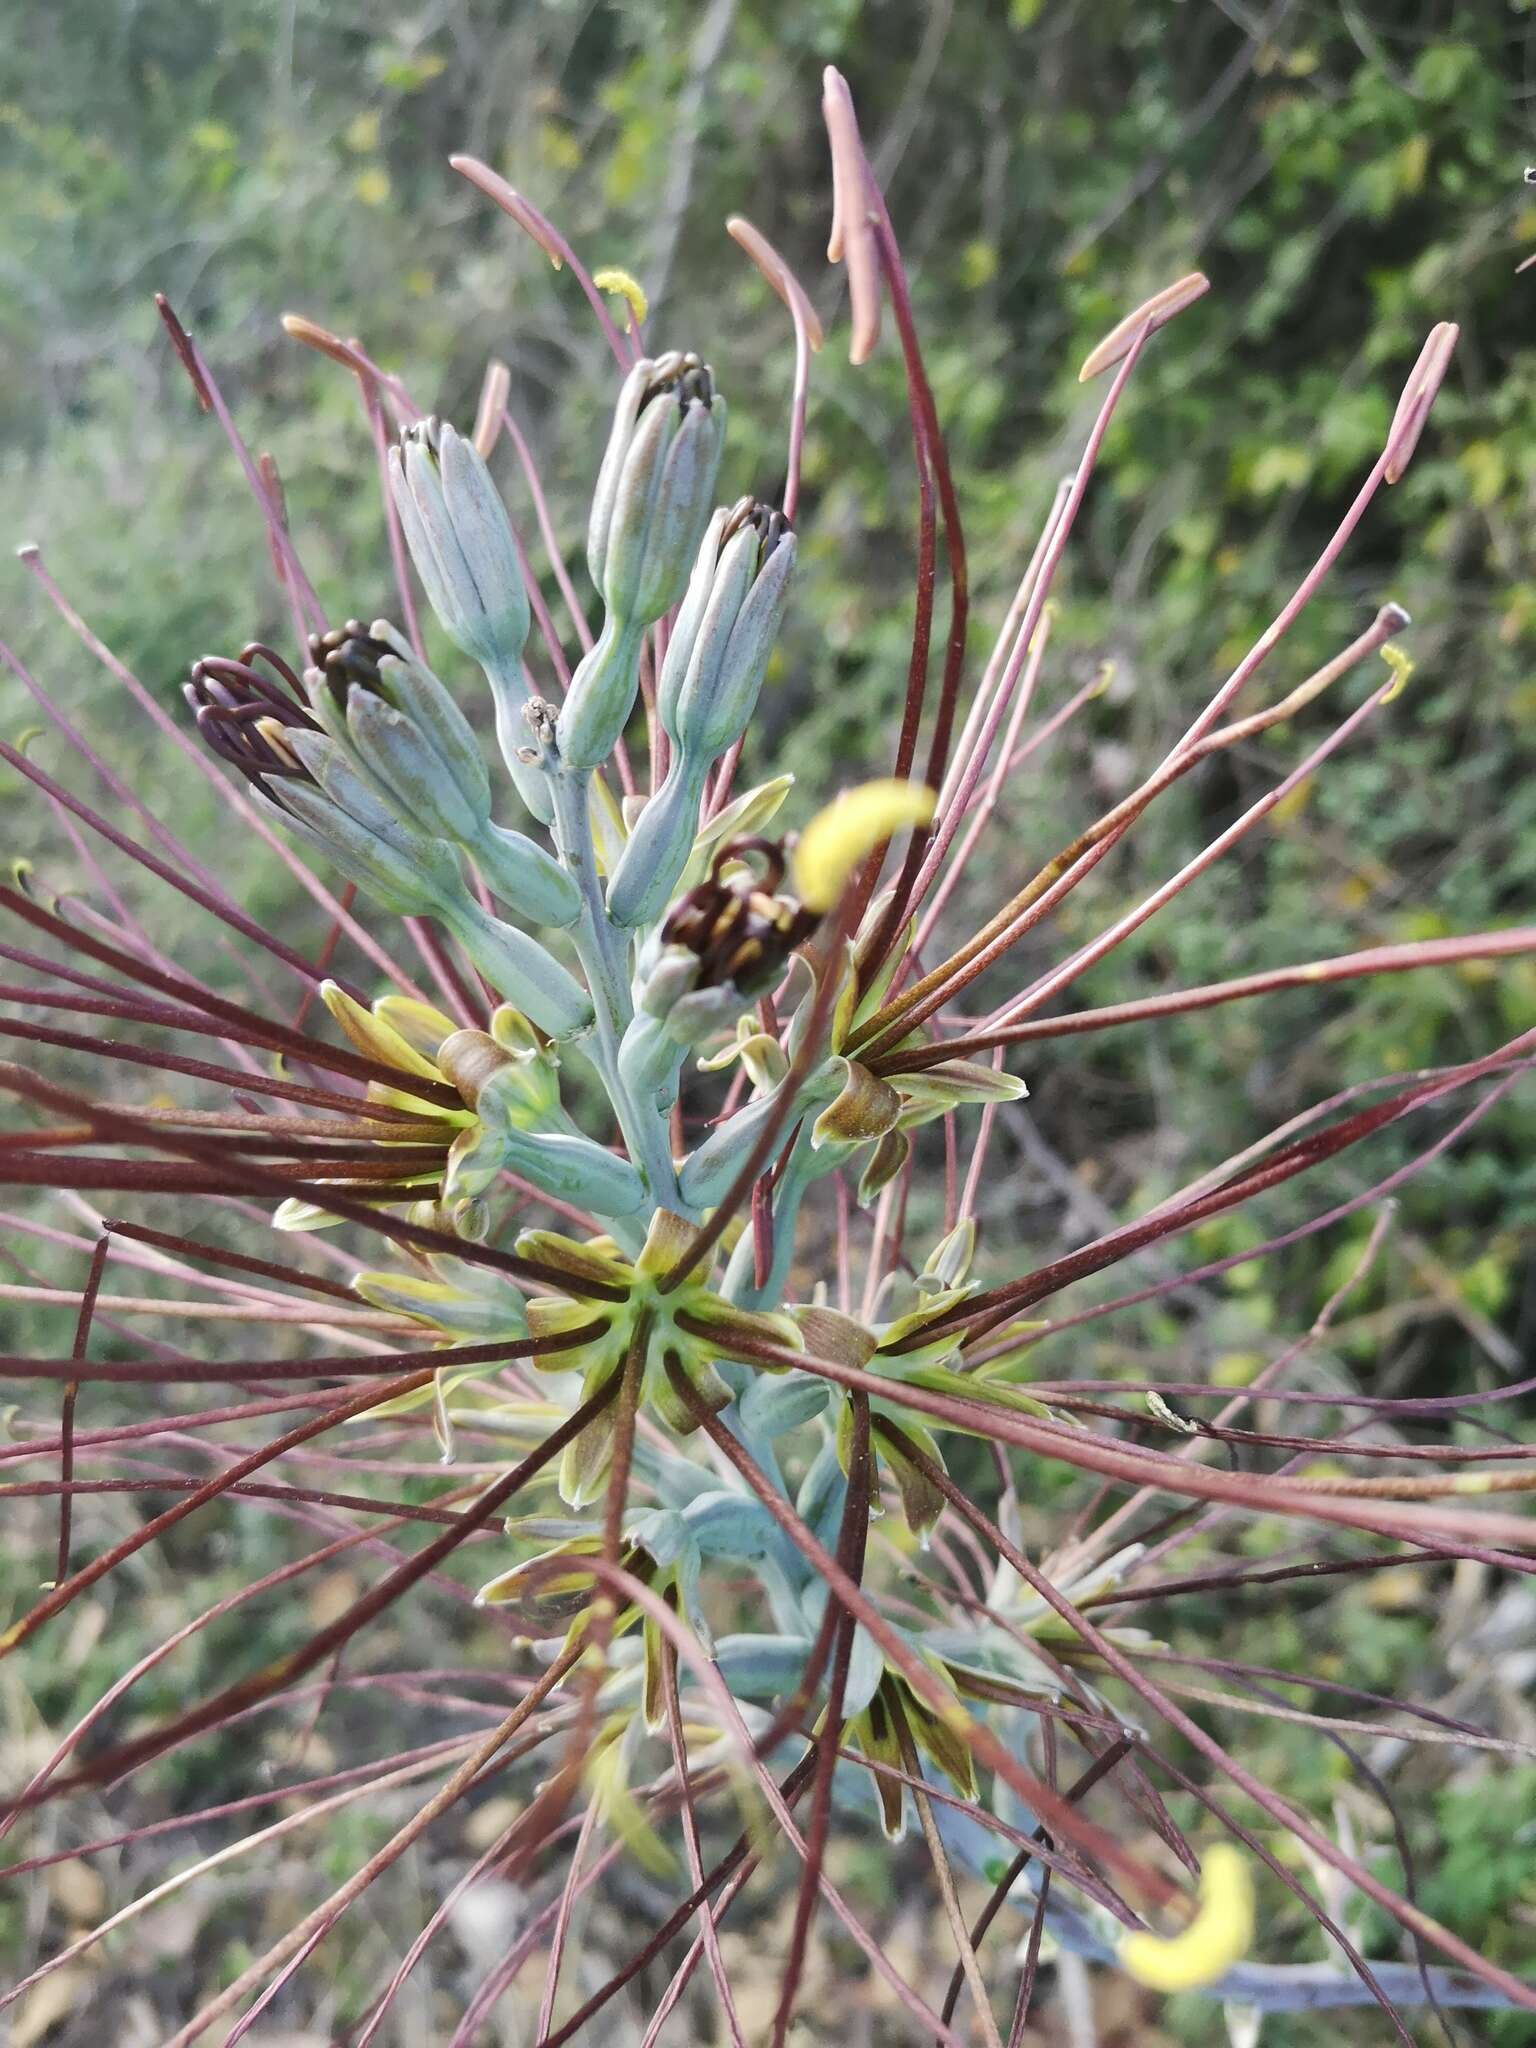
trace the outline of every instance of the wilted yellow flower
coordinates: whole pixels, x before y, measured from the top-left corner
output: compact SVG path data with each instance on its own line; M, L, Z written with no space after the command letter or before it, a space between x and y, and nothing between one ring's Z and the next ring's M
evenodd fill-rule
M1205 1854L1199 1886L1199 1911L1180 1934L1166 1939L1145 1931L1132 1932L1121 1939L1119 1963L1137 1981L1162 1993L1198 1989L1213 1983L1246 1955L1253 1939L1255 1901L1247 1861L1233 1845L1219 1842Z
M936 804L934 792L921 785L893 778L881 778L843 792L814 817L801 836L793 857L793 882L803 904L810 910L825 911L832 907L857 864L878 845L906 827L924 825L932 819Z

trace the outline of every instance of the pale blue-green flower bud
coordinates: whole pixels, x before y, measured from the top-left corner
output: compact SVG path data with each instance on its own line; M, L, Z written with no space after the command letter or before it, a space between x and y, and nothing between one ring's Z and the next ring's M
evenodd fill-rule
M490 781L474 730L449 691L391 623L376 619L369 628L370 638L388 650L378 661L381 695L410 718L433 744L476 815L489 815Z
M311 663L303 680L312 710L330 735L356 758L393 811L429 835L457 843L471 853L494 892L533 923L565 926L580 913L580 891L553 856L524 836L495 827L490 818L490 782L471 727L442 684L385 621L366 629L357 621L310 640Z
M595 770L608 758L627 724L638 688L639 660L647 622L626 620L609 611L595 643L578 664L558 716L556 732L561 758L569 768L581 771Z
M459 822L449 836L462 836L490 814L490 782L472 729L446 688L389 623L381 620L366 628L354 619L341 628L309 636L310 665L302 679L312 711L332 737L356 750L386 788L395 784L394 762L408 779L428 778L435 788L452 787L440 802ZM371 708L387 708L405 722L408 732L380 741L377 761L370 758L370 739L358 730ZM401 751L410 743L435 758L416 769Z
M731 984L698 989L674 1002L668 1013L668 1028L680 1043L691 1046L702 1044L707 1038L731 1027L748 1006L748 998Z
M621 477L607 540L602 590L607 608L622 618L650 622L667 610L682 594L706 521L723 444L725 409L723 400L699 399L674 406L670 400L656 403L644 413Z
M354 766L341 746L323 733L292 730L288 736L289 750L311 779L273 778L267 786L280 815L286 812L324 845L338 865L384 907L400 914L436 914L442 902L462 893L462 880L452 847L401 818Z
M605 601L606 615L599 639L578 667L560 714L558 740L563 761L577 769L596 768L613 749L634 706L642 632L677 601L701 539L722 451L726 420L726 403L715 394L709 370L696 356L675 353L635 364L622 389L594 495L588 540L588 565Z
M714 1207L727 1191L756 1140L779 1109L777 1090L750 1101L719 1124L695 1149L680 1169L679 1186L684 1199L694 1208Z
M755 508L727 544L698 636L677 686L670 731L677 749L713 758L741 737L752 715L783 616L796 555L796 541L778 513ZM740 549L750 579L738 601L729 556Z
M246 697L199 704L200 728L215 722L219 747L243 767L252 783L251 799L279 824L326 855L383 908L402 916L434 916L456 937L472 961L501 994L514 999L540 1029L552 1037L572 1036L590 1026L593 1011L588 993L534 939L489 915L467 892L456 848L405 819L354 763L346 747L316 725L278 714L242 721L238 734L227 736L221 722L238 718ZM256 700L272 695L263 687Z
M681 1066L687 1049L670 1035L665 1018L640 1009L627 1025L620 1047L618 1064L621 1078L633 1100L654 1102L659 1109L668 1110L677 1097Z
M717 511L706 534L669 644L658 685L658 713L674 743L720 753L739 737L749 719L782 614L796 549L795 537L780 512L746 497L731 508Z
M587 1028L592 1018L591 998L533 937L485 912L466 890L453 847L401 821L354 767L341 747L323 733L292 730L287 737L291 752L314 782L288 778L274 785L282 804L382 906L404 915L429 914L441 921L499 994L514 1002L550 1037L568 1037Z
M450 1149L443 1182L446 1196L468 1196L489 1188L498 1173L507 1169L549 1196L605 1218L615 1219L635 1215L646 1202L646 1185L630 1162L579 1134L531 1133L485 1120L460 1135Z
M521 714L531 692L521 658L531 617L509 519L484 460L472 443L450 426L430 418L409 428L389 457L391 489L409 548L434 612L456 645L479 662L492 688L498 744L526 805L546 823L551 811L542 775L518 757L525 738Z
M715 392L711 372L696 355L670 351L655 359L643 358L631 368L621 388L593 495L588 528L588 564L595 585L608 596L609 555L616 539L634 541L633 526L657 496L671 448L684 422L699 409L715 428L716 461L724 427L723 403ZM690 566L708 514L706 505L696 508L697 530L677 573L679 584ZM710 420L717 407L720 417Z
M389 458L391 487L410 551L435 614L454 643L484 665L507 656L519 658L529 630L530 610L507 514L480 452L451 426L430 418L407 429Z
M429 914L437 909L432 890L416 866L333 805L310 784L272 784L282 789L283 801L277 802L262 784L251 789L251 800L272 820L322 854L384 910L403 916Z
M466 895L437 913L478 970L501 996L513 1003L550 1037L561 1039L575 1036L589 1028L594 1013L588 992L535 940L514 926L493 917Z
M710 762L703 761L697 778L687 772L680 755L674 754L662 784L646 805L631 830L608 890L607 907L614 924L624 929L652 923L666 907L690 853L698 827L700 803Z
M400 816L398 809L369 781L352 760L347 749L324 733L293 729L288 736L289 748L312 782L335 805L361 825L404 854L426 861L422 849L434 837ZM296 794L304 784L283 785L283 798Z
M345 721L347 736L358 761L387 793L402 814L434 836L463 844L474 841L482 823L450 770L411 719L378 696L362 690L351 691Z
M579 916L582 901L577 883L553 856L524 835L488 823L469 848L491 891L534 923L564 928Z
M607 906L615 922L628 928L653 921L666 905L692 850L704 786L714 760L741 736L751 716L783 614L796 543L779 514L745 499L729 511L718 511L705 538L667 653L658 690L658 711L673 746L667 776L634 825L610 887Z
M611 1218L632 1215L645 1203L645 1183L630 1162L578 1133L540 1133L527 1130L519 1060L483 1031L469 1030L453 1033L440 1047L436 1062L476 1112L477 1124L461 1133L450 1150L444 1181L445 1199L482 1195L501 1171L508 1168L547 1194Z

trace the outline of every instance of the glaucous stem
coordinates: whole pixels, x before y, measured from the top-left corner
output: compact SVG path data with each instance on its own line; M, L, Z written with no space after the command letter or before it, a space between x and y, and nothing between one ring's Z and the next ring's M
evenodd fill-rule
M524 805L538 821L547 825L553 817L552 799L542 767L522 759L522 751L530 743L525 707L532 701L526 674L519 657L503 656L482 664L492 694L497 745Z
M594 1029L584 1044L617 1116L631 1159L644 1175L656 1205L691 1217L679 1190L666 1119L651 1102L637 1100L624 1081L619 1064L620 1041L633 1012L627 974L627 941L608 918L597 870L588 808L590 773L567 768L559 756L550 714L532 721L553 803L555 833L562 861L581 892L582 910L570 932L594 1005Z

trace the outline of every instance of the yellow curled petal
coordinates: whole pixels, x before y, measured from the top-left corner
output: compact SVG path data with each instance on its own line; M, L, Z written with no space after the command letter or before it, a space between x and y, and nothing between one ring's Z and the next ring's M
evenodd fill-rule
M867 854L902 828L927 824L935 814L935 793L922 785L896 779L878 779L843 792L809 822L794 851L792 869L795 891L808 909L825 912L835 904L853 870Z
M648 313L648 297L640 283L626 270L614 265L594 270L592 281L599 289L623 298L628 303L636 327L643 325Z
M1207 1987L1246 1956L1255 1930L1253 1889L1247 1861L1233 1844L1217 1843L1204 1856L1199 1887L1199 1907L1194 1920L1179 1934L1167 1939L1139 1930L1122 1937L1118 1953L1121 1966L1138 1983L1166 1993Z
M332 1018L353 1046L365 1056L405 1073L435 1080L442 1078L438 1068L386 1019L362 1006L334 981L321 982L319 993Z
M1392 680L1382 700L1386 702L1392 701L1404 690L1415 666L1413 659L1395 643L1389 642L1380 649L1381 657L1392 673Z

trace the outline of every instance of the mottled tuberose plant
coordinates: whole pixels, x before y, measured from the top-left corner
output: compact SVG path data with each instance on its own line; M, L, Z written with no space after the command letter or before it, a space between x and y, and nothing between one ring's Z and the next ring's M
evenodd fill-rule
M1461 1064L1345 1091L1099 1237L1037 1268L995 1241L979 1281L976 1208L999 1115L1026 1093L1030 1044L1328 982L1532 953L1531 927L1383 947L1097 1008L1072 1007L1076 982L1258 826L1400 692L1406 614L1390 603L1317 673L1264 690L1287 635L1373 501L1408 465L1457 337L1433 328L1378 456L1331 542L1254 646L1133 790L1054 853L987 836L1012 770L1098 692L1093 681L1031 725L1052 627L1051 589L1119 399L1154 337L1207 289L1190 275L1131 312L1082 367L1108 390L975 679L960 512L894 235L841 77L827 75L836 259L846 263L856 363L892 314L910 399L920 532L907 694L889 777L848 788L794 831L791 775L738 790L737 764L795 587L800 464L816 314L787 264L747 221L729 228L788 309L796 344L787 464L778 502L733 494L725 400L700 353L650 350L641 288L622 273L588 274L548 220L481 163L455 163L585 289L621 378L586 535L601 624L589 631L496 365L471 434L426 416L362 348L295 317L288 329L356 376L374 438L399 597L393 622L332 614L306 577L272 464L249 457L196 341L161 308L199 398L225 429L263 513L293 640L196 661L184 690L198 741L95 640L31 549L23 557L66 621L331 920L319 959L262 925L13 663L136 829L114 824L7 744L79 849L79 891L54 899L24 873L0 890L14 970L0 1033L69 1061L3 1070L23 1117L0 1145L0 1181L66 1190L76 1219L103 1193L224 1204L242 1249L137 1221L26 1225L91 1255L70 1357L6 1359L16 1385L63 1384L59 1426L21 1424L3 1459L55 1462L57 1573L0 1641L42 1655L72 1604L213 1502L280 1510L320 1544L195 1613L7 1790L9 1828L109 1787L136 1841L135 1787L158 1760L276 1708L317 1714L372 1623L453 1591L438 1569L474 1552L484 1700L435 1667L379 1679L455 1718L438 1740L174 1819L238 1828L178 1885L392 1787L436 1783L410 1817L183 2019L172 2048L290 1992L349 1907L443 1815L496 1781L514 1808L339 2039L381 2039L421 1952L472 1883L511 1873L532 1902L463 2004L451 2040L468 2044L527 1963L543 1958L539 2048L610 2038L615 1998L648 1987L635 2039L698 2038L682 1994L701 1964L713 1986L715 2039L786 2041L822 1914L837 1917L915 2040L1019 2042L1043 1957L1072 1952L1159 1991L1198 1990L1252 2014L1375 2002L1404 2041L1403 2005L1536 2006L1536 1990L1426 1915L1292 1795L1251 1771L1182 1700L1191 1663L1136 1623L1139 1605L1248 1584L1258 1565L1208 1546L1258 1521L1291 1527L1296 1573L1426 1557L1529 1573L1530 1521L1458 1498L1536 1486L1520 1444L1471 1448L1443 1433L1442 1404L1338 1395L1339 1434L1280 1433L1288 1371L1339 1305L1237 1393L1191 1381L1175 1356L1155 1386L1042 1375L1045 1338L1210 1275L1181 1269L1075 1312L1050 1307L1070 1284L1188 1234L1420 1111L1465 1096L1458 1122L1382 1181L1241 1256L1247 1261L1379 1206L1394 1187L1492 1109L1536 1060L1536 1030ZM1264 795L1119 916L1020 987L1011 962L1166 789L1364 677L1364 692ZM280 1656L139 1720L131 1690L197 1631L345 1553L371 1578ZM916 1831L955 1958L949 1984L910 1982L829 1877L829 1843ZM238 995L158 952L79 827L217 918L247 977ZM603 1981L567 1995L561 1977L577 1904L633 1856L672 1900ZM718 1930L753 1887L793 1897L771 2018L748 2035ZM268 1353L191 1358L167 1340L93 1362L92 1328L144 1311L264 1332ZM512 443L581 656L573 665L487 460ZM171 1502L106 1548L73 1513L82 1493L171 1484ZM1325 1964L1272 1961L1254 1898L1297 1902L1329 1939ZM42 1961L5 2004L130 1924L159 1891L129 1900ZM1361 1896L1403 1931L1407 1954L1362 1955L1337 1902ZM157 1389L134 1419L76 1427L86 1382ZM78 1826L9 1865L11 1882L112 1846ZM447 682L428 665L410 571L460 658ZM1498 1742L1405 1701L1394 1732ZM125 1262L193 1294L113 1294L107 1264ZM1007 900L970 931L980 847ZM206 1441L211 1473L166 1479L160 1452ZM1265 1712L1261 1669L1222 1661L1230 1695ZM1366 1539L1354 1563L1315 1559L1307 1546L1335 1529ZM229 1397L188 1411L163 1390L222 1383ZM1075 1501L1042 1544L1037 1504ZM80 1075L142 1080L102 1100ZM942 561L948 634L931 647ZM1168 1566L1198 1536L1202 1570ZM494 716L495 772L476 731Z

